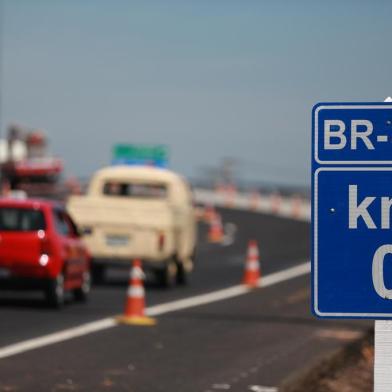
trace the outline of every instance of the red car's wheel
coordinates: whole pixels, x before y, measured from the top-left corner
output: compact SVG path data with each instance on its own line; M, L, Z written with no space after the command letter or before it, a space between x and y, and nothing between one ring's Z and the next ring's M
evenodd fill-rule
M48 287L46 291L46 297L49 304L53 307L57 308L61 308L64 304L65 300L64 277L63 273L60 273L56 278L49 281Z
M74 290L74 296L77 301L83 302L87 301L91 288L91 275L89 271L85 271L83 274L82 283L81 287L77 289Z

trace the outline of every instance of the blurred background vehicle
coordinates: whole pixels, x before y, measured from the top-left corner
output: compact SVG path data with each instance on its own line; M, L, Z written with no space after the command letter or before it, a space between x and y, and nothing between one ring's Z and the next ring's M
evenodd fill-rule
M22 190L32 196L49 196L54 198L58 198L60 193L59 184L61 175L63 171L63 164L62 160L49 154L47 137L43 131L35 129L31 130L18 125L12 124L8 129L7 139L1 140L0 147L0 168L2 172L3 179L3 184L7 183L11 190Z
M93 269L94 277L98 282L103 280L106 266L116 264L128 265L132 259L139 258L143 260L144 267L152 270L162 286L172 286L176 283L185 283L193 265L196 242L196 223L191 191L185 179L173 172L166 169L143 166L126 166L122 165L102 169L93 176L86 196L73 196L68 200L67 209L80 227L86 244L93 257Z
M7 199L0 199L0 289L19 289L24 290L39 289L44 290L48 302L55 307L60 307L64 304L66 292L72 292L77 300L83 301L87 299L90 289L90 264L88 251L79 237L76 227L71 219L64 209L56 203L30 199L23 200Z

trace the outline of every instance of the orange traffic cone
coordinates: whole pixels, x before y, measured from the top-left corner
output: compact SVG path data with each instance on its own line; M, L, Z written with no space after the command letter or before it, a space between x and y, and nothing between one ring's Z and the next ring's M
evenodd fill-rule
M156 320L145 316L145 294L143 282L144 278L144 274L142 270L141 261L137 259L133 261L133 262L130 274L129 286L128 287L124 315L116 317L117 321L121 323L139 325L156 325Z
M221 216L217 213L215 212L210 224L210 228L208 234L208 238L209 242L217 243L222 241L224 237L224 234L222 224Z
M244 274L243 278L242 283L250 287L258 287L259 283L259 280L261 276L259 260L259 252L258 247L256 241L250 240L248 245L247 256Z
M216 214L216 212L213 206L214 205L209 205L205 207L204 214L204 221L207 223L211 223L213 219Z

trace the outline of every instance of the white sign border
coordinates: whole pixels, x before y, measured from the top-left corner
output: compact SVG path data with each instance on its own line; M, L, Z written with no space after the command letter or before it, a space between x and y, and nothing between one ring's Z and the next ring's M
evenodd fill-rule
M319 164L329 164L327 165L336 164L348 165L351 164L370 164L374 165L381 164L392 164L392 160L384 161L378 161L374 160L368 161L324 161L319 159L318 152L318 141L319 137L318 120L318 115L321 110L326 109L336 109L340 110L353 109L379 109L392 110L392 105L379 105L381 104L369 105L334 105L320 104L320 106L317 106L314 112L314 128L315 134L314 143L315 161Z
M389 167L343 167L337 168L333 167L320 167L314 173L313 206L313 239L314 243L313 248L313 288L314 286L313 295L313 309L316 315L322 317L328 317L345 318L349 317L356 318L368 318L372 319L376 318L379 319L392 318L392 313L337 313L321 312L318 307L318 176L320 172L325 171L392 171L392 167L388 168Z

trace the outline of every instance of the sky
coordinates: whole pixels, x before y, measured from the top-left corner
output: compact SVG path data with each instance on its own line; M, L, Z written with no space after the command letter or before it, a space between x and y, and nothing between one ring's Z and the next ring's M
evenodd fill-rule
M235 158L238 178L286 184L307 185L310 181L311 108L317 102L340 101L381 101L392 92L392 22L392 1L370 1L188 0L133 1L109 0L3 0L0 89L1 93L1 127L3 135L8 124L14 122L47 130L53 152L65 160L67 174L85 176L110 163L112 146L117 143L160 143L170 148L170 167L188 176L199 177L206 168L217 166L225 156Z

